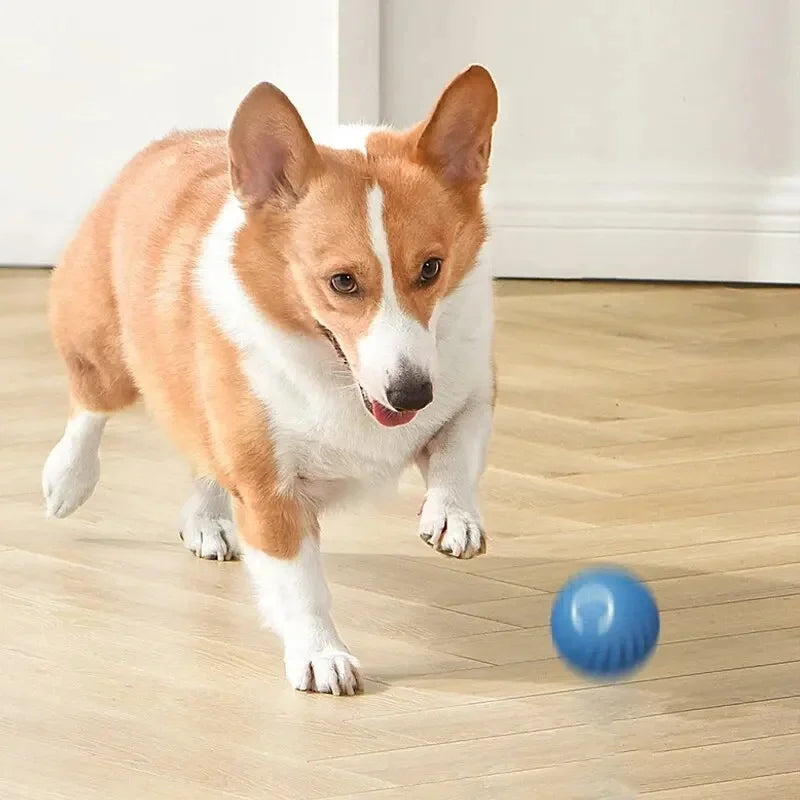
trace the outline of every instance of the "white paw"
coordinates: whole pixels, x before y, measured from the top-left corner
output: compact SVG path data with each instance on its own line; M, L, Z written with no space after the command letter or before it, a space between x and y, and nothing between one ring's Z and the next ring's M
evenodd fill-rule
M88 499L94 490L100 477L100 460L96 451L87 451L76 446L65 436L51 451L44 465L42 476L42 488L46 506L46 516L61 518L70 515Z
M351 696L363 691L363 680L357 659L345 650L326 649L322 651L309 653L299 652L287 653L285 657L286 675L291 685L297 690Z
M180 535L185 547L200 558L222 561L237 559L240 555L234 524L231 520L206 514L196 513L185 518L180 531Z
M484 553L486 549L485 537L480 518L477 512L463 509L449 497L430 492L427 497L420 514L419 534L422 539L436 550L452 557L466 559Z

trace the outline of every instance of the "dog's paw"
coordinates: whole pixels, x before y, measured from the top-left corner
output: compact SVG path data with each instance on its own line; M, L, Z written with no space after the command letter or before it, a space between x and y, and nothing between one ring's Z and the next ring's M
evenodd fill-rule
M287 652L285 657L286 675L293 688L299 691L316 692L337 695L354 695L363 691L363 680L357 659L345 650L329 650L308 653L301 651Z
M221 561L225 561L239 558L240 554L239 547L234 525L231 520L204 514L199 513L190 515L184 520L180 533L184 546L197 556L201 558Z
M422 539L436 550L446 555L463 559L468 559L486 552L486 541L480 518L477 512L463 509L450 498L430 492L421 510L419 532Z
M42 488L48 517L62 518L71 514L86 501L93 492L99 480L100 474L100 461L96 451L88 451L75 446L65 437L53 448L46 461L42 475Z

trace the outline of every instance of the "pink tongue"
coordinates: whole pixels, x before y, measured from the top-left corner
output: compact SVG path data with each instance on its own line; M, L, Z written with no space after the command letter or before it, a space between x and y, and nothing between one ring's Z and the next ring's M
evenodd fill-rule
M372 413L376 420L382 425L388 427L400 426L409 423L416 415L418 411L407 411L397 412L389 409L376 401L372 400Z

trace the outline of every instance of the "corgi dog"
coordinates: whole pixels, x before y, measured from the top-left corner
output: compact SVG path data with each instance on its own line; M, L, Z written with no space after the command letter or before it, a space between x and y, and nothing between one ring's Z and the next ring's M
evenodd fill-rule
M451 81L426 119L409 130L344 126L328 138L313 139L292 102L269 82L256 85L239 105L229 130L179 131L151 144L132 159L83 222L54 271L50 291L50 322L54 342L69 375L70 415L63 435L44 463L42 482L48 516L65 517L87 500L100 477L99 446L108 417L140 398L187 458L195 474L194 491L182 510L180 533L184 546L200 557L221 560L243 556L265 621L283 641L287 679L295 689L350 696L364 689L361 668L336 631L320 554L318 515L329 506L398 480L405 467L417 463L427 486L419 524L420 538L442 554L467 559L486 550L476 491L484 468L494 406L492 277L482 249L487 232L482 201L498 104L495 84L486 69L474 65Z

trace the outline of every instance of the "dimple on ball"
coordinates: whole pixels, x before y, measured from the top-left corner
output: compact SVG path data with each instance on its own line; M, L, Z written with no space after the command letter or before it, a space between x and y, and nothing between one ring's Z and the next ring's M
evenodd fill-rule
M623 677L641 667L653 652L659 636L660 622L658 607L652 593L633 575L622 569L593 569L581 573L569 580L556 597L551 612L551 636L557 652L572 668L586 676L597 679L613 679Z

